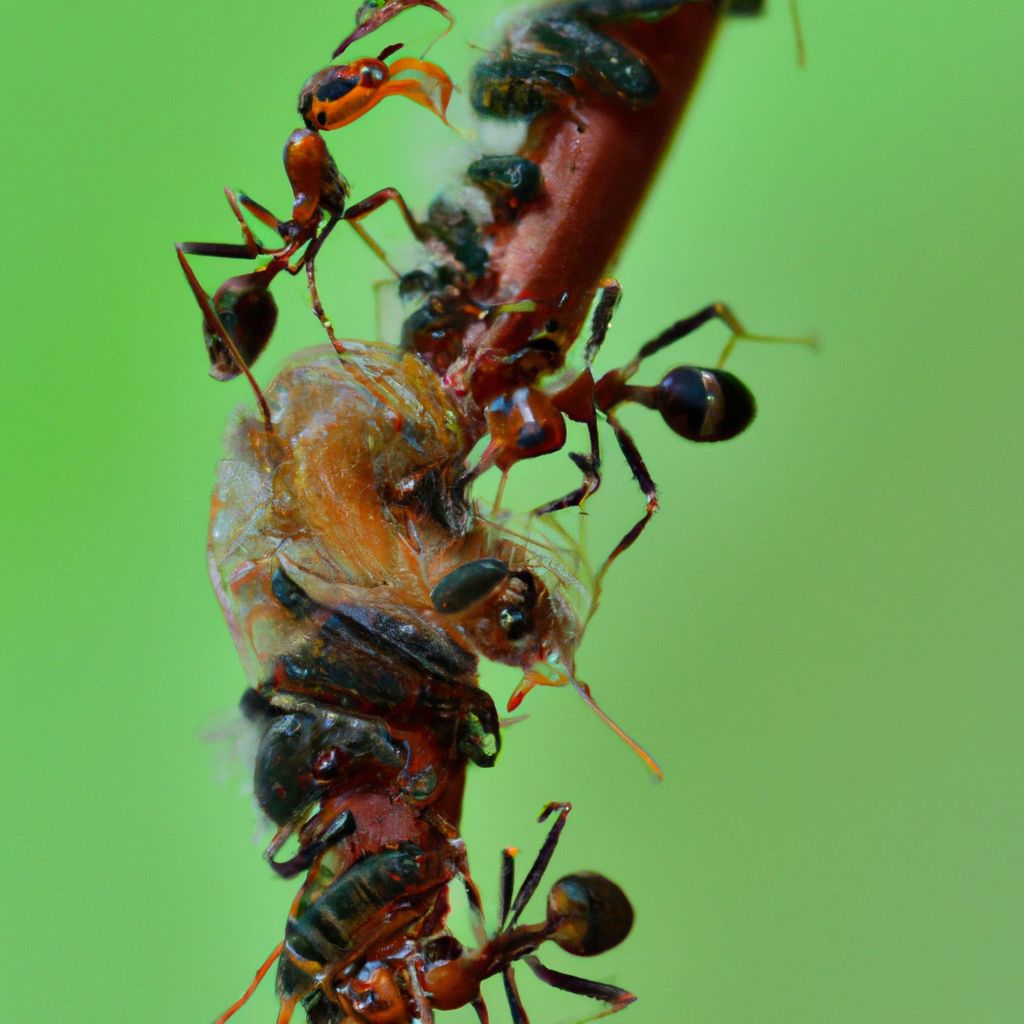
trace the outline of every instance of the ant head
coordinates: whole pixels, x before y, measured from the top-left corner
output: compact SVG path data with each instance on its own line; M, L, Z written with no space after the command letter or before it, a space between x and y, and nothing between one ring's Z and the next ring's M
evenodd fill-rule
M401 43L384 48L379 58L361 58L344 65L331 66L316 73L307 80L299 94L298 110L309 130L329 131L352 123L389 95L403 95L430 110L444 121L453 86L447 74L439 66L411 58L399 59L390 68L383 60L396 51ZM413 72L423 79L407 78L395 81L392 76L403 72Z
M564 877L555 882L549 893L547 904L547 915L551 939L563 949L576 956L594 956L615 947L627 937L632 927L634 915L630 902L621 888L603 875L588 871L581 871Z
M265 348L272 334L277 318L277 306L268 289L273 273L264 269L230 278L219 288L213 297L213 308L220 323L247 366L251 365ZM210 375L218 380L230 380L243 372L214 324L204 322L204 336L211 364Z
M518 461L558 451L566 441L566 428L564 416L545 393L533 387L520 387L491 401L485 411L494 463L504 472Z
M361 58L347 64L328 67L312 75L303 86L298 98L298 111L308 128L315 131L336 129L353 122L378 103L383 96L381 88L390 78L389 68L379 58ZM387 55L391 47L382 52Z

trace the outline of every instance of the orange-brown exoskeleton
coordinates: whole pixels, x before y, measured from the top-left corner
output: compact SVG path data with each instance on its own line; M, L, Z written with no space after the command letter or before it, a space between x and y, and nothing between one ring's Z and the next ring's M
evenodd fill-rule
M308 127L294 131L286 142L283 155L285 171L293 192L291 216L282 220L247 195L226 190L227 199L244 235L242 244L188 242L176 245L178 258L203 313L204 333L211 360L211 374L221 381L245 373L266 415L265 403L248 369L265 347L276 324L277 308L268 288L282 270L293 276L305 269L313 309L339 354L343 349L324 310L316 285L315 261L318 250L339 220L347 221L386 264L387 258L358 222L388 202L395 202L414 237L422 242L426 236L396 189L384 188L348 207L349 185L330 154L320 131L339 128L361 117L388 95L406 95L444 120L453 85L440 66L409 58L386 65L383 59L394 51L392 46L375 59L366 58L320 71L305 84L299 104ZM269 263L253 272L230 278L211 297L203 290L187 258L191 255L239 258L269 257ZM245 220L245 211L278 234L281 245L266 247L257 240ZM419 80L393 76L413 70L436 84L440 94L435 99Z

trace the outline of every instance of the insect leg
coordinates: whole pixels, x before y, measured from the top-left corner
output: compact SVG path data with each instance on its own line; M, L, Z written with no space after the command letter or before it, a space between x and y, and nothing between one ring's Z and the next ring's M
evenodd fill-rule
M622 290L620 283L614 279L607 279L602 284L600 295L591 319L591 332L585 346L584 355L585 365L590 366L604 341L617 305L621 298Z
M591 331L584 350L584 359L587 369L583 375L552 399L570 418L586 423L591 448L588 454L571 452L569 457L583 474L583 481L577 489L536 509L534 514L541 515L571 507L581 507L586 499L600 487L600 443L597 425L593 381L589 370L605 339L616 307L621 297L621 285L614 278L604 281L591 320Z
M575 994L597 999L609 1004L606 1010L586 1019L579 1024L585 1024L619 1011L636 1001L636 995L619 987L601 983L556 971L543 965L536 956L528 955L523 959L537 977L548 985Z
M185 276L202 311L207 328L216 335L238 367L246 377L255 395L267 433L273 434L273 426L270 411L265 397L234 341L217 314L209 297L200 284L187 259L182 244L177 244L175 248Z
M523 1006L516 983L513 968L509 965L503 972L503 981L510 1008L513 1024L529 1024L529 1019Z
M712 319L719 319L733 332L720 354L717 366L722 367L739 340L774 343L792 343L810 345L817 344L813 337L786 337L756 334L747 331L729 307L723 303L717 302L708 305L697 312L674 323L640 348L636 358L623 373L627 378L643 360L691 334Z
M636 481L647 500L647 506L643 517L634 524L622 538L605 561L597 575L594 586L594 600L588 618L593 615L596 610L600 595L600 588L604 577L614 560L634 543L653 516L658 507L657 488L632 437L619 422L612 413L607 413L606 418L612 428L624 457Z
M471 1001L472 1008L476 1011L480 1024L489 1024L489 1015L486 1003L482 997L478 997Z
M515 865L514 859L516 852L514 848L505 848L502 852L498 912L498 930L504 929L513 896Z
M422 242L427 240L427 236L422 226L416 221L400 193L396 189L389 187L380 190L349 207L343 215L346 221L359 221L382 206L389 201L395 202L415 238Z
M533 864L528 871L511 907L509 926L514 925L537 887L552 857L572 807L571 803L549 803L542 812L538 820L543 823L554 811L558 810L558 816L551 828Z

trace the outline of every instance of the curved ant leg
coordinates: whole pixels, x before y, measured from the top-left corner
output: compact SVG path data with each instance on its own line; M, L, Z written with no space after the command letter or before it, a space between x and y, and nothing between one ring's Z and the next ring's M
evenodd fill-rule
M247 247L250 251L251 256L264 255L271 251L261 244L250 229L239 204L239 199L232 190L225 188L225 195L233 213L238 221ZM282 229L279 221L266 209L243 195L241 199L252 206L246 206L260 221L280 234Z
M225 190L230 204L245 231L245 222L239 204L243 207L258 220L265 225L280 233L283 223L268 209L244 193L238 193L237 198L231 190Z
M590 368L605 339L616 307L621 297L621 285L612 278L602 283L601 293L591 318L591 331L584 350L585 370L574 382L553 397L554 404L570 418L587 425L591 450L587 454L570 452L569 457L583 474L583 482L575 490L536 509L534 514L543 515L566 508L579 507L599 488L601 481L600 470L601 462L594 393L594 383Z
M601 983L560 972L547 967L534 955L527 955L523 959L537 977L548 985L570 993L597 999L609 1004L605 1010L580 1022L585 1024L610 1015L623 1009L636 1001L636 995L619 987Z
M614 433L624 457L636 481L647 500L647 506L644 515L629 529L606 559L595 578L592 603L587 618L588 623L596 612L600 599L603 580L611 565L618 556L635 542L650 521L658 507L657 488L632 437L619 422L612 413L608 412L606 418Z
M729 328L732 333L720 355L717 366L722 367L739 341L803 344L813 346L817 341L811 337L790 337L756 334L747 331L729 307L725 303L717 302L708 305L695 313L676 322L642 346L634 360L620 371L612 371L621 375L623 380L628 379L644 360L676 342L683 339L713 319L718 319Z
M543 822L556 810L558 815L527 874L512 904L508 923L509 927L515 925L523 910L535 891L552 857L572 807L571 803L550 802L546 805L537 821ZM503 883L504 881L504 863L503 865Z
M421 242L427 241L428 235L420 224L416 221L400 193L396 189L389 187L380 190L351 206L345 211L343 218L349 222L361 220L382 206L389 201L395 202L415 238Z
M489 1014L486 1003L482 997L478 997L471 1001L471 1005L477 1014L480 1024L489 1024Z

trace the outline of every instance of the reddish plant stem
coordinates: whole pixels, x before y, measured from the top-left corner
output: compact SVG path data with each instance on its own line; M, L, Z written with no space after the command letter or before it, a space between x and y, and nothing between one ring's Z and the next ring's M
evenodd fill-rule
M652 105L636 111L588 90L578 103L536 120L521 152L540 165L544 183L544 198L530 203L520 218L496 229L488 274L475 288L472 299L488 305L528 298L539 303L535 312L506 315L468 331L463 355L450 369L446 382L456 393L469 394L478 407L511 388L532 382L540 373L557 367L581 329L596 291L618 251L642 203L693 91L721 18L717 2L688 3L654 23L634 20L603 27L644 59L660 82L659 96ZM561 354L544 366L530 360L509 361L550 319L557 319Z

